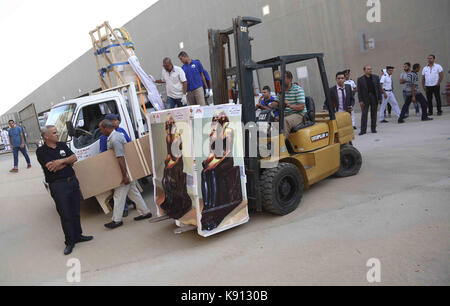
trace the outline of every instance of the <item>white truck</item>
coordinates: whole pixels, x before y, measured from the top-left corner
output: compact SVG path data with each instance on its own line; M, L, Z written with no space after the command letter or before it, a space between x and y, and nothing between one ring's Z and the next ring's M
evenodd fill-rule
M124 129L130 136L131 140L135 140L144 136L148 133L148 128L144 112L140 104L134 82L129 84L113 88L84 97L67 101L60 103L53 107L48 115L46 125L54 125L60 133L60 142L66 142L69 147L76 155L80 161L100 153L100 146L99 141L101 134L99 128L99 124L107 114L117 114L120 118L120 127Z

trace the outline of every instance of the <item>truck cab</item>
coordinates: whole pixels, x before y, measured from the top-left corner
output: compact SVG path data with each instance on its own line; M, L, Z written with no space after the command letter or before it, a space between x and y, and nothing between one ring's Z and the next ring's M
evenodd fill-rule
M100 146L99 142L101 136L99 124L107 114L115 114L119 116L120 120L120 127L126 130L132 141L144 136L149 131L139 105L134 83L131 83L124 86L107 90L99 93L80 98L67 101L54 106L49 113L46 125L54 125L60 133L60 142L66 142L69 147L75 154L80 161L88 158L100 153Z

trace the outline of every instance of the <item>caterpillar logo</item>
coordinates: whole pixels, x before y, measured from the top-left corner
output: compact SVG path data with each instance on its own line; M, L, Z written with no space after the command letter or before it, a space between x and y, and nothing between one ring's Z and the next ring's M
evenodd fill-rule
M313 142L313 143L327 138L329 137L329 133L327 132L317 135L311 137L311 142Z

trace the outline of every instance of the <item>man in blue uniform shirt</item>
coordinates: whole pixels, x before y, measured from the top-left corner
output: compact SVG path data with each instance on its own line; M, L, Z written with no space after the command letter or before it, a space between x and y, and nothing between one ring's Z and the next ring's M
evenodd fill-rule
M120 129L120 125L119 116L115 114L109 114L105 116L105 119L112 121L115 126L115 130L123 134L128 144L131 140L129 136L125 130L121 128ZM107 151L107 137L103 135L100 138L100 153Z
M186 52L182 51L178 56L180 60L183 64L182 68L185 73L187 81L187 99L189 105L197 105L204 106L206 105L205 96L203 89L208 87L204 73L204 69L200 61L191 59Z

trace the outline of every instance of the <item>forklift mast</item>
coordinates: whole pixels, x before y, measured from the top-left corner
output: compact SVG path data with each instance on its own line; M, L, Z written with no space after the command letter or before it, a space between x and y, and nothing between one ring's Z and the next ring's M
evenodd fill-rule
M227 79L235 75L239 85L239 99L243 107L243 123L255 122L256 118L254 110L253 71L250 67L255 64L252 60L252 56L249 32L249 28L262 22L260 19L251 17L238 17L233 20L233 27L225 30L209 30L209 43L210 51L211 73L215 95L214 96L214 105L229 104L228 84ZM233 35L235 47L236 66L232 67L230 35ZM228 69L225 61L228 56ZM244 101L252 101L252 103L244 103Z
M211 75L214 93L214 105L228 104L231 96L228 92L228 81L233 82L233 76L237 81L240 104L242 104L242 121L244 125L251 123L256 124L256 116L254 100L253 77L253 69L249 67L256 65L252 60L252 56L249 32L249 28L262 22L260 19L251 17L238 17L233 19L233 27L223 30L218 30L210 29L208 32L210 53ZM260 165L258 158L249 156L250 133L245 130L245 155L246 173L248 177L247 189L249 206L254 208L258 211L262 211L262 206L260 197L259 186ZM236 66L232 66L230 36L233 35L235 47ZM228 69L225 61L228 56Z

